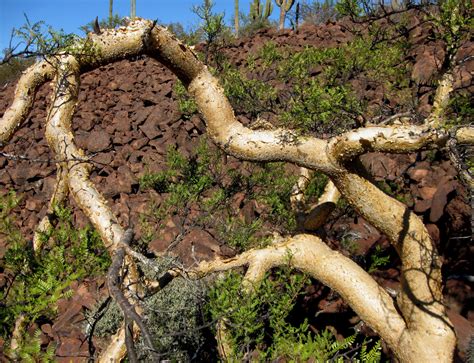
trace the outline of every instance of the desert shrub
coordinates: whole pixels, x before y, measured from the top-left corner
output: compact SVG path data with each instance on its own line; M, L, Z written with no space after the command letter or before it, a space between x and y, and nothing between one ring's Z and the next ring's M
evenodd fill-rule
M11 193L0 198L0 232L6 236L8 248L0 264L7 274L11 276L11 281L0 291L2 298L2 310L0 308L1 336L8 337L15 321L22 314L25 318L25 324L31 323L40 318L45 319L54 319L56 312L56 303L59 299L72 297L73 293L69 288L72 282L86 276L92 276L100 274L107 270L109 263L109 257L100 237L91 227L80 229L75 228L72 223L71 213L68 209L56 207L54 212L58 223L49 235L43 235L44 247L38 253L34 253L29 244L21 237L21 233L15 229L11 216L11 211L18 203L18 199Z
M203 40L203 32L202 28L196 27L192 27L185 29L181 23L177 22L173 22L165 25L168 30L172 32L175 36L183 42L188 45L195 45Z
M161 358L173 361L187 361L201 359L206 356L206 352L212 344L204 347L207 332L206 327L207 322L204 312L207 290L206 281L193 281L186 279L175 279L161 292L146 299L144 304L145 318L149 323L150 333L155 337L154 346ZM154 272L154 278L157 278L176 263L175 259L168 258L157 259L158 267ZM137 346L139 353L139 358L146 361L151 358L143 342L139 342Z
M218 232L223 240L225 238L226 244L238 252L241 252L253 247L264 247L265 241L256 236L256 232L261 228L263 223L260 219L247 223L241 219L236 217L228 217L225 223L220 224L218 227Z
M468 0L440 0L438 3L438 7L433 11L428 13L427 17L438 29L436 36L441 38L445 43L447 52L446 57L447 57L446 61L451 63L461 43L461 40L469 34L469 30L473 28L474 24L474 18L472 10L473 6L472 2Z
M215 3L211 0L203 0L202 4L193 6L192 11L197 15L200 20L200 24L199 27L202 33L204 42L204 55L203 60L205 64L210 64L211 59L214 66L220 68L225 57L221 51L221 49L232 36L231 29L225 25L224 17L225 13L215 13L213 10Z
M293 273L287 269L279 269L274 271L257 286L247 293L242 290L242 275L233 272L229 273L212 287L209 293L209 312L212 319L221 319L228 326L232 328L227 330L232 350L232 356L228 359L238 361L273 361L279 359L283 359L291 361L306 361L313 359L318 362L330 361L341 362L348 360L354 361L359 358L364 362L376 362L380 361L381 351L380 342L373 344L369 349L366 341L360 344L356 345L356 333L340 341L336 340L333 334L328 329L315 334L310 333L307 321L299 322L290 319L296 304L298 296L303 293L310 280L303 274Z
M277 97L277 92L271 85L266 82L256 79L250 79L246 77L244 72L226 64L219 76L222 86L224 87L225 93L237 113L249 113L253 119L261 113L274 110Z
M209 339L207 327L210 323L206 319L204 308L207 292L207 281L193 281L186 279L174 279L159 293L144 297L141 303L143 310L143 317L146 322L153 340L155 350L162 360L178 361L203 360L207 353L212 347L212 343L204 347L205 340ZM104 314L98 314L103 304L98 304L95 309L88 314L88 323L87 328L89 332L94 322L94 336L105 336L115 333L123 321L123 315L116 302L110 302L106 308ZM150 261L153 267L137 264L139 268L148 279L156 279L163 275L167 270L179 263L176 259L169 257L159 257ZM141 338L136 344L137 351L140 361L149 361L153 359L150 355L147 347Z
M330 20L335 20L338 15L335 7L336 3L332 0L325 0L324 2L314 1L304 1L301 5L300 9L301 18L305 23L316 24L321 24L325 23Z
M474 123L474 115L473 98L471 93L466 91L460 91L456 92L450 99L448 108L446 112L448 120L448 125L468 125Z
M44 352L41 346L41 330L37 329L33 334L25 333L22 339L23 343L15 352L15 357L25 363L34 363L38 362L45 363L51 363L55 362L55 347L52 343Z
M290 204L290 197L296 177L286 170L284 163L265 163L255 164L243 163L237 168L224 168L222 164L222 154L220 150L210 149L204 137L194 155L185 158L176 148L168 148L166 160L167 168L157 173L146 173L139 179L141 189L154 189L166 197L157 208L150 202L150 213L142 219L142 229L159 232L165 219L171 215L186 216L192 206L198 207L202 214L191 224L203 227L211 225L217 228L223 241L228 242L238 250L245 249L264 243L263 233L259 227L266 221L283 232L291 230L296 226L295 217ZM261 205L262 215L254 221L245 221L236 214L240 212L232 206L232 199L239 193L243 194L246 200L257 200ZM258 231L260 236L253 236ZM150 235L148 240L154 238Z

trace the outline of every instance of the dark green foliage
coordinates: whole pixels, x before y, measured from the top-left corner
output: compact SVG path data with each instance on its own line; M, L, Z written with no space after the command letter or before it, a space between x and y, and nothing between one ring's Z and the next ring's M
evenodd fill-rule
M290 200L292 189L298 177L286 171L284 163L266 163L261 165L261 168L255 170L250 176L250 185L253 185L254 195L255 199L264 203L267 207L268 218L275 224L285 229L292 230L296 225L294 212L291 207Z
M364 8L365 2L364 5L361 1L357 0L340 0L336 3L335 7L336 11L341 16L348 16L357 17L361 16L365 14Z
M328 182L328 177L324 174L317 172L315 172L309 183L304 191L305 199L308 203L312 198L319 198L319 197L323 192L325 187Z
M464 91L458 91L451 96L449 105L446 113L448 120L447 125L468 125L474 123L474 101L473 96L470 92Z
M337 341L331 331L325 330L316 335L309 332L309 324L305 321L295 326L288 320L294 309L298 297L310 281L305 275L290 273L289 269L274 271L249 293L242 292L242 276L236 273L228 273L225 278L217 282L209 294L209 311L212 319L222 319L229 328L230 343L233 350L231 360L241 361L248 360L263 362L278 359L284 359L290 361L307 361L314 358L317 362L324 362L329 361L342 362L346 359L353 359L360 358L364 362L378 362L380 358L380 343L377 343L369 350L366 342L360 345L355 345L356 338L355 334L341 341ZM349 350L350 354L344 355Z
M221 238L225 240L228 246L239 252L247 250L253 247L263 247L266 241L254 235L262 228L262 220L258 219L250 223L246 223L239 218L233 217L229 217L226 221L218 226L218 230Z
M283 114L283 120L290 128L314 132L320 132L329 131L332 133L337 133L349 129L353 123L354 117L350 112L357 112L360 108L360 106L347 88L342 86L331 87L323 86L316 80L311 80L309 84L302 87L296 86L294 90L294 96L289 103L289 110ZM338 122L333 122L338 118Z
M385 251L383 249L380 245L376 245L375 250L371 253L370 258L370 265L367 273L371 273L379 269L379 267L383 267L387 265L390 261L390 256L384 254Z
M233 359L241 360L253 350L257 350L261 360L275 358L283 352L278 351L278 342L299 332L302 327L296 328L287 323L286 318L291 312L298 296L309 281L305 276L298 274L291 275L278 269L275 273L274 279L265 278L255 290L247 294L242 291L242 276L235 273L228 273L226 278L218 282L211 290L209 296L209 308L212 319L224 319L227 325L233 327L229 331L233 349Z
M309 47L297 52L292 52L287 48L268 41L255 53L247 57L247 69L238 69L226 64L218 75L229 99L236 112L244 114L253 119L267 112L276 114L279 119L275 126L284 126L303 133L334 134L359 126L364 118L369 119L384 112L392 112L392 108L385 106L393 103L400 104L407 109L414 106L408 102L413 98L409 82L409 69L404 59L408 48L406 42L399 40L390 43L382 42L374 35L367 34L336 48L323 48ZM384 98L368 107L369 98L364 98L365 89L354 89L354 85L360 84L377 90ZM272 75L262 77L262 73ZM379 33L374 29L374 34Z
M200 145L197 151L197 155L188 159L183 156L179 151L172 147L168 149L167 156L167 164L168 168L164 171L159 173L146 173L140 180L140 187L144 189L152 188L162 193L168 193L168 198L160 207L159 211L156 211L157 215L163 216L172 213L176 213L183 208L189 202L193 202L197 201L202 192L212 186L214 182L214 177L209 166L210 162L218 163L210 153L204 140Z
M0 199L1 233L6 235L9 247L1 261L1 266L12 278L11 284L7 284L0 292L2 298L3 306L0 310L1 336L8 336L11 332L12 326L16 318L21 314L25 315L27 323L33 322L39 318L52 319L56 312L56 303L59 299L71 297L74 291L68 289L72 282L83 277L102 273L108 268L109 258L99 235L90 228L78 229L73 226L70 213L67 209L56 207L55 212L58 222L51 234L43 236L45 245L39 253L34 254L30 246L21 237L19 231L15 231L11 219L11 208L17 204L15 194L11 194Z
M182 82L178 80L175 85L174 90L178 103L179 108L182 114L187 118L191 117L192 115L197 113L197 105L193 98L188 95L187 91Z
M441 0L438 2L439 10L429 14L428 17L439 30L435 33L446 43L447 56L447 64L443 66L450 66L453 59L461 43L462 38L466 36L474 27L473 5L471 0Z
M21 198L17 196L13 190L4 195L0 195L0 233L8 238L8 243L14 243L19 244L23 242L22 236L19 230L16 226L13 219L12 215L12 211L20 204Z
M261 112L270 111L274 109L274 104L277 98L277 93L275 89L266 82L255 79L248 79L243 72L227 64L219 75L221 83L224 87L225 93L237 113L246 113L250 114L252 118L256 118Z
M41 330L37 329L32 335L26 333L23 339L24 344L20 346L18 350L14 352L14 355L20 359L22 363L34 363L38 362L45 363L51 363L55 362L55 346L51 344L45 352L41 348Z
M258 55L262 61L262 66L265 70L270 67L274 64L283 60L287 56L282 50L278 48L277 44L271 41L266 42L260 50Z
M266 240L265 236L270 226L266 222L278 227L281 233L295 228L295 217L290 204L290 196L296 177L287 170L284 163L241 164L238 168L227 168L222 165L222 153L215 149L210 150L207 142L203 139L195 154L188 158L183 157L176 149L170 148L167 155L167 168L160 173L146 173L140 180L140 187L144 189L152 188L161 193L165 198L157 208L150 204L150 213L143 217L142 227L146 232L148 242L153 238L153 231L159 231L166 218L176 215L184 219L191 208L197 208L203 213L188 223L206 228L210 226L216 229L220 239L239 251L252 247L264 244ZM239 194L249 203L252 199L258 202L263 214L254 220L245 220L232 202Z

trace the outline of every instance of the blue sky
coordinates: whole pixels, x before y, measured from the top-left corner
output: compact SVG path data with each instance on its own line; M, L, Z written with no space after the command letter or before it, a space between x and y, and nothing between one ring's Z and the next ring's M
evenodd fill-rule
M108 15L108 8L109 0L0 0L0 51L7 47L13 27L17 28L25 23L24 12L32 23L42 20L56 29L62 29L68 33L84 34L78 28L97 17L105 19ZM198 19L191 11L192 6L200 4L203 0L136 0L136 15L144 18L157 19L163 23L180 22L186 27L198 24ZM214 0L216 13L225 11L226 21L230 24L234 11L234 0ZM114 13L124 16L130 15L130 0L114 0ZM250 6L250 0L239 0L240 11L248 14ZM278 8L274 6L272 17L275 20L278 16Z

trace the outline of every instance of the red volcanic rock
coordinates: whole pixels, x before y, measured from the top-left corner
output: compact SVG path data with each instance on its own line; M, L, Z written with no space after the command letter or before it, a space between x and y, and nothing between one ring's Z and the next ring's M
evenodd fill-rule
M458 184L456 181L452 181L445 184L439 186L434 196L433 197L430 214L430 222L436 222L440 219L444 212L444 209L447 203L448 194L455 190Z
M419 48L416 57L416 62L413 68L411 76L413 80L419 84L427 84L431 83L439 72L442 66L443 66L443 62L445 51L441 44L433 44L431 45L424 45Z
M178 243L176 247L172 249L173 252L178 254L183 261L185 265L189 266L203 260L213 260L220 252L220 247L218 242L206 231L198 229L193 229Z
M86 147L88 151L93 153L103 151L109 148L111 144L111 139L109 134L108 134L104 131L93 131L91 132L90 132L86 142Z

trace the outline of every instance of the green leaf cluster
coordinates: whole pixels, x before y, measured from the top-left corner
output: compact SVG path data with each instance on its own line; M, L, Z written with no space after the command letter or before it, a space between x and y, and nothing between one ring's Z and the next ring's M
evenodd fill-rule
M329 361L344 362L350 357L351 361L360 362L379 362L381 354L380 342L376 343L372 348L368 349L368 342L364 341L361 345L355 345L356 339L356 333L340 341L327 329L317 334L311 333L307 320L295 326L289 319L294 309L299 295L304 293L304 289L310 282L309 278L301 274L291 273L289 268L275 270L258 285L253 287L250 292L244 292L242 288L243 276L234 272L229 273L212 287L209 294L209 312L212 319L221 319L228 328L232 352L231 360L239 361L248 360L262 362L280 359L291 362L307 361L313 359L317 362L325 362ZM346 355L346 351L351 351L351 355Z
M51 363L55 362L55 345L49 345L45 352L41 349L41 331L42 330L38 329L31 335L27 333L23 338L24 345L23 343L13 354L20 359L24 363L34 363L38 362L45 363Z
M213 169L209 167L211 161L217 166L216 154L212 155L211 154L206 143L203 138L196 152L196 154L189 158L185 158L175 147L169 147L167 151L166 161L167 167L164 171L156 173L146 173L140 178L139 182L142 189L154 189L161 193L167 193L167 198L161 206L158 214L163 215L178 211L183 208L189 202L195 202L203 192L214 185L214 178Z
M41 251L34 253L32 249L27 242L23 240L19 231L14 229L11 219L11 208L19 204L14 192L0 198L0 233L5 234L9 247L0 263L12 280L0 292L3 305L0 310L1 336L8 336L17 317L24 314L26 324L36 321L40 318L45 319L53 319L56 313L56 303L59 299L72 297L73 291L69 289L72 282L84 277L102 273L108 268L109 262L108 254L98 233L89 227L78 229L73 226L71 213L68 209L57 206L54 210L57 223L50 233L42 236L44 244Z
M276 89L266 82L256 79L249 79L242 71L231 66L227 62L219 75L220 81L224 89L226 95L237 113L247 113L256 118L260 113L274 110L277 97L277 93Z
M190 97L187 91L182 82L178 80L174 87L174 92L176 96L178 103L179 110L183 114L185 118L189 118L193 115L197 113L198 110L197 105L193 98Z
M439 11L430 13L427 17L439 28L438 35L444 40L447 49L448 57L453 58L460 45L461 40L468 32L474 28L474 24L473 5L471 0L440 0L438 3Z
M203 228L210 227L215 229L220 240L239 251L265 244L270 223L279 226L281 232L293 229L296 225L294 212L290 204L290 198L296 178L286 167L284 163L244 163L230 167L222 164L222 152L216 149L211 150L205 138L202 138L195 155L185 157L173 147L169 148L166 159L166 169L155 173L145 173L139 180L141 189L154 189L164 197L157 206L150 204L150 213L142 217L142 228L146 233L145 243L153 239L156 231L161 229L163 221L170 216L175 215L186 216L192 208L198 208L201 212L199 216L188 222ZM259 211L255 220L245 220L233 201L242 197L246 204L253 200L259 204Z
M378 244L370 257L370 265L367 273L371 273L377 270L381 267L386 266L390 261L390 256L386 255L386 256L382 255L384 254L384 249L379 245Z

